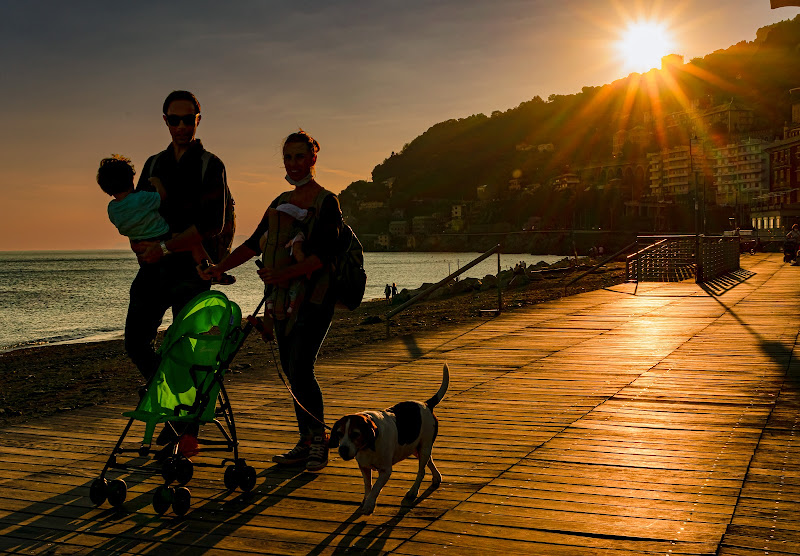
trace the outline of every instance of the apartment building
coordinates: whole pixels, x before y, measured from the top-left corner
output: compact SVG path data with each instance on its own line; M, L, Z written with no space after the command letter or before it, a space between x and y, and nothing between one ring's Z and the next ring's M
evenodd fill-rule
M666 201L673 200L677 197L694 194L695 179L699 180L710 172L705 156L705 151L701 143L697 142L692 145L685 145L663 150L655 153L648 153L650 194L659 201Z
M755 197L765 194L769 192L769 158L765 148L769 145L760 139L746 139L736 143L713 149L711 154L713 175L717 190L717 204L727 206L737 206L750 205Z

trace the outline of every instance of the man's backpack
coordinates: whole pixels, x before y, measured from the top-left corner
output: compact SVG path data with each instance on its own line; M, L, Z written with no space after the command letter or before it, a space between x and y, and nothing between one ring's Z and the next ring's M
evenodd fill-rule
M350 226L344 223L339 238L333 274L333 281L338 302L344 305L350 310L354 310L361 304L365 291L367 277L364 268L363 246Z
M211 247L209 254L214 260L213 262L217 263L230 254L235 232L235 201L226 182L224 194L225 198L224 221L221 232L217 235L204 242ZM204 150L201 156L202 163L201 172L201 183L204 180L209 163L213 156L210 152ZM152 156L148 165L148 177L151 177L158 159L161 153Z

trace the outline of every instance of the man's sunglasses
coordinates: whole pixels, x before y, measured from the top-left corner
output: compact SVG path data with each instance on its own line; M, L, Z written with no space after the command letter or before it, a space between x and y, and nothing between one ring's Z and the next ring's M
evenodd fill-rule
M196 125L196 118L197 114L190 114L185 116L171 115L166 115L166 120L168 125L172 127L177 127L182 121L186 126L190 127Z

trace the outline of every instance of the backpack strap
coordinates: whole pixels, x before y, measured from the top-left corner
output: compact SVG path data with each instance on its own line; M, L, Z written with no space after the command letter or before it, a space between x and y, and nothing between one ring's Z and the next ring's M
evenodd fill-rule
M204 150L201 156L202 165L201 168L201 183L204 179L209 163L211 160L213 155L208 151ZM157 153L150 158L150 162L148 165L148 177L152 177L157 162L159 158L162 153Z
M213 155L208 151L204 150L201 156L202 165L201 168L201 182L203 181L210 161Z
M148 178L152 177L157 162L161 154L162 153L157 153L151 157L150 162L148 166Z

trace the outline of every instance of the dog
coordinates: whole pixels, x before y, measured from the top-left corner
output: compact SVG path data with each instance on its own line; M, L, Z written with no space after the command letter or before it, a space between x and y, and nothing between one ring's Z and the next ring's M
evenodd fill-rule
M438 432L438 420L432 410L443 398L449 386L449 367L444 363L442 382L438 392L424 403L413 401L402 402L382 411L367 411L344 416L334 424L330 435L329 448L337 448L341 458L346 461L355 458L363 475L365 492L360 508L361 514L370 515L374 510L378 495L391 476L393 465L415 454L419 461L418 473L412 486L403 500L410 502L416 498L427 466L432 475L432 484L437 487L443 479L432 458L433 444ZM372 484L372 470L378 471L377 480Z

